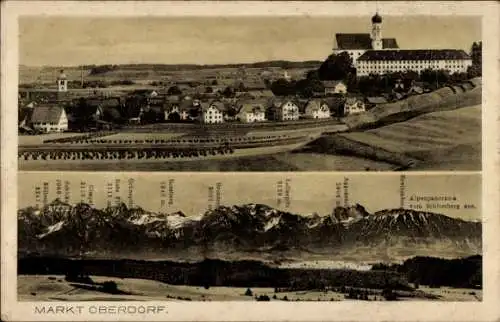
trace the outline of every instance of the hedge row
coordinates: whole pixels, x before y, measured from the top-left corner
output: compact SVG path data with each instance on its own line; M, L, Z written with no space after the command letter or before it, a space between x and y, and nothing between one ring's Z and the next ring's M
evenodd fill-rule
M18 158L25 160L110 160L143 159L158 159L177 158L202 157L229 154L234 153L234 149L227 147L219 147L217 148L195 149L146 149L135 150L123 149L110 151L98 150L74 151L27 151L19 152Z
M66 137L62 138L50 139L44 140L43 143L70 143L76 141L81 141L91 139L97 137L102 137L118 133L116 132L104 132L100 131L102 132L91 132L83 135Z
M142 132L161 131L174 128L207 130L228 129L232 129L236 130L244 128L246 129L259 128L275 128L298 129L310 127L342 124L337 118L330 118L328 119L322 119L291 121L273 121L249 123L228 123L230 122L215 124L177 123L154 124L147 126L129 126L122 129L123 130L133 132Z
M58 142L61 143L84 144L184 144L207 143L223 143L246 142L250 143L253 142L269 142L287 139L289 139L290 135L279 135L275 136L270 136L226 137L213 137L201 136L185 138L163 139L149 139L145 140L133 139L83 139L78 139L68 142Z

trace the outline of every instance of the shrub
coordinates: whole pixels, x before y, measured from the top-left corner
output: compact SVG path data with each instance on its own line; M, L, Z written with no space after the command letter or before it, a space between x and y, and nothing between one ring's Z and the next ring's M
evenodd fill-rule
M112 293L116 293L118 290L117 284L113 281L106 281L102 283L102 290L105 292Z
M382 291L382 296L388 301L393 301L397 300L397 296L396 293L394 293L392 289L384 289L383 293Z
M270 298L266 295L260 295L257 299L257 301L270 301Z
M253 296L253 293L251 289L249 288L248 287L245 293L245 296Z

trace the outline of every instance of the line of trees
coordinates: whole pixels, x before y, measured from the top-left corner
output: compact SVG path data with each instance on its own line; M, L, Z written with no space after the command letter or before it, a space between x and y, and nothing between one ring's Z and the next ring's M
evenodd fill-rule
M415 257L408 259L402 264L385 265L381 263L372 266L372 270L378 270L393 271L401 273L407 277L408 281L417 284L427 285L434 287L446 286L472 288L482 287L482 256L477 255L464 258L454 259L448 259L432 257Z
M316 93L323 93L325 90L324 86L321 81L317 70L313 70L308 72L306 78L297 81L293 80L289 81L283 78L279 79L275 81L270 84L270 88L274 95L279 96L284 96L297 95L303 98L308 98L312 97Z
M321 62L312 60L310 61L299 61L299 62L280 60L275 60L273 61L266 61L253 63L237 64L211 64L207 65L187 64L130 64L114 65L110 64L104 65L84 65L79 67L86 69L90 69L93 75L109 72L118 68L123 69L151 69L163 71L195 70L214 68L236 68L240 67L247 68L280 68L284 69L303 68L315 68L321 64Z

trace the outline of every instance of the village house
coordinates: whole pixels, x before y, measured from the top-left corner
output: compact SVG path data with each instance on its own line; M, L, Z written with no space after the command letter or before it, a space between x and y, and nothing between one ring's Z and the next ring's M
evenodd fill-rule
M225 107L223 103L219 101L214 101L209 103L201 103L201 117L200 119L202 123L209 124L224 123L224 113Z
M346 94L347 92L347 86L341 81L322 81L323 87L324 85L325 90L324 94L326 95L335 94Z
M403 92L405 91L404 84L401 79L399 79L395 82L393 90L395 92Z
M252 89L247 92L250 94L254 97L257 98L270 98L274 96L273 92L271 90L267 89Z
M268 115L269 115L268 119L273 120L280 121L284 121L299 120L299 108L297 104L292 100L288 99L280 100L282 99L277 99L272 102L271 106L268 110Z
M30 122L34 129L45 133L54 132L62 132L68 130L68 119L64 108L56 105L39 105L34 107Z
M116 121L122 117L120 111L123 106L122 100L118 97L110 97L104 98L94 97L81 101L77 111L72 116L78 119L92 119L96 121L99 120Z
M195 108L192 101L180 101L180 97L176 99L170 99L167 103L164 112L164 119L171 122L187 121L190 117L190 110Z
M243 102L238 104L238 113L236 117L240 122L250 123L255 122L261 122L266 120L266 114L265 116L266 109L264 103L260 101L249 101Z
M329 118L330 116L330 109L328 105L325 101L315 99L308 101L305 106L304 115L305 118L320 119Z
M345 100L344 107L344 116L361 113L366 111L364 102L355 97L349 97Z

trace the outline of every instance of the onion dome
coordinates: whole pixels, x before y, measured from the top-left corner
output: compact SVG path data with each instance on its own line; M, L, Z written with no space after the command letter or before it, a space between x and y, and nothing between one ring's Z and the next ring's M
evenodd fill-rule
M378 13L378 11L372 18L372 23L382 23L382 18Z

